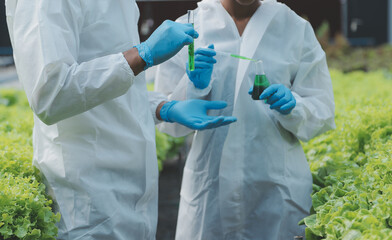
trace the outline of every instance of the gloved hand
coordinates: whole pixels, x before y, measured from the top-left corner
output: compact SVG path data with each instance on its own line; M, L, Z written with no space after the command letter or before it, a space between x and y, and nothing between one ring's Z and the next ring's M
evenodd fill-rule
M203 89L207 87L208 86L210 82L213 69L213 64L217 63L215 62L217 61L213 58L216 54L217 53L213 50L215 45L211 44L206 48L198 48L195 52L195 69L194 71L190 71L188 61L187 64L186 72L189 78L193 83L195 87L199 89Z
M265 102L271 105L270 108L275 110L285 115L289 114L291 111L296 105L296 101L290 90L288 88L281 84L273 84L266 88L260 96L260 100L265 100ZM252 95L253 90L253 86L249 89L248 94Z
M270 105L270 109L274 109L284 115L289 114L296 105L296 101L290 89L289 89L285 86L281 84L272 84L264 90L262 94L260 95L260 99L262 100L267 99L266 103Z
M183 46L189 44L193 42L193 38L197 38L198 34L193 28L192 24L183 24L175 22L168 20L166 20L156 29L146 41L139 44L135 46L137 49L141 58L145 61L146 65L145 69L154 65L160 64L176 54Z
M163 120L167 122L176 122L194 130L200 130L214 128L232 123L236 121L237 119L231 116L227 117L223 116L207 116L207 110L212 109L221 109L226 107L227 103L223 101L210 101L195 99L180 101L172 101L164 104L160 111L160 115Z

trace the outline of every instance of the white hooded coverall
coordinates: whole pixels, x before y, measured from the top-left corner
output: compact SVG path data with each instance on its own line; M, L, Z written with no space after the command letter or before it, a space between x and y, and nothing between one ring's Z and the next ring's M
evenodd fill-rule
M159 96L151 97L149 101L143 72L136 77L124 57L122 53L139 43L137 24L139 13L135 0L6 0L6 14L18 75L34 113L34 123L33 138L34 154L33 163L43 173L50 193L54 199L61 216L58 239L77 240L130 240L155 239L157 219L157 190L158 172L155 145L154 117L157 104L163 99Z
M326 62L325 54L319 44L309 23L298 16L286 6L275 1L263 1L248 23L241 37L234 22L219 0L202 0L195 11L195 30L201 35L195 41L195 49L214 44L215 50L263 60L265 73L271 84L283 84L291 90L297 102L296 106L290 114L284 115L270 108L264 101L254 101L247 92L253 83L256 72L251 62L217 54L210 84L206 89L196 89L185 73L188 49L184 49L173 58L159 66L156 76L156 89L177 100L192 98L227 101L229 107L209 114L234 116L238 118L237 122L227 126L196 132L184 170L177 228L176 239L209 240L231 239L236 240L289 240L298 235L304 235L303 227L298 226L298 222L309 214L311 206L312 176L299 140L306 141L334 127L334 104L331 80ZM175 136L184 136L192 131L179 125L162 123L159 129ZM176 21L185 23L188 18L184 16Z

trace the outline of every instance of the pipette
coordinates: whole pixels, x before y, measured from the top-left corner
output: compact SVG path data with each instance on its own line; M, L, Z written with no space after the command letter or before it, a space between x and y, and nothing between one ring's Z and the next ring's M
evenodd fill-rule
M240 59L247 60L255 62L259 61L260 60L253 59L246 57L234 54L221 51L214 51L218 54L219 54L232 57Z

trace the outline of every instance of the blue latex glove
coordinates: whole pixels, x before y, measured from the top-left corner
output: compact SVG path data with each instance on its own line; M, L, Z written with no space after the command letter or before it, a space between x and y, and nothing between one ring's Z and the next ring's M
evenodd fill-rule
M266 88L260 96L260 99L263 100L265 99L267 104L270 104L270 109L273 109L279 112L284 115L289 114L296 105L296 101L290 89L289 89L285 86L281 84L273 84Z
M223 116L211 116L207 115L207 110L214 109L221 109L226 107L227 103L223 101L210 101L195 99L180 101L172 101L164 104L160 111L160 115L163 120L169 122L176 122L194 130L200 130L214 128L225 125L235 122L237 118L230 116L227 117Z
M214 50L214 45L212 44L205 48L198 48L195 52L195 70L190 72L189 68L189 64L187 62L187 65L186 72L189 78L193 83L196 88L202 89L206 88L209 84L210 82L213 69L213 64L215 64L216 60L212 57L216 55L216 53Z
M185 45L189 44L193 42L193 38L197 38L198 34L193 28L192 24L184 24L166 20L156 29L146 41L139 44L135 46L137 49L141 58L145 61L146 65L145 69L154 65L160 64L175 55Z

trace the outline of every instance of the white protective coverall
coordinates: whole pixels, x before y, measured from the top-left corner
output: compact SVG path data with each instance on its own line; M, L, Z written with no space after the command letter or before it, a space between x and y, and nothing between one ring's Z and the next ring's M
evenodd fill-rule
M6 0L6 14L19 78L22 83L34 114L34 126L33 135L34 155L33 162L45 176L49 192L54 199L61 214L58 239L81 240L128 240L155 239L157 219L158 172L155 145L154 116L149 109L154 110L162 98L158 96L150 97L150 105L143 72L135 77L122 53L139 43L137 24L139 13L135 0L98 1L93 0Z
M190 239L194 240L247 239L289 240L298 235L304 235L304 229L297 225L299 221L308 215L311 207L312 176L299 140L306 141L334 127L334 102L331 81L326 62L325 54L316 39L310 24L298 16L286 6L275 1L264 1L251 18L241 37L233 20L218 0L202 0L195 11L195 29L201 35L195 41L195 49L214 43L216 50L263 60L266 76L272 84L278 83L283 84L291 90L296 99L297 105L289 115L283 115L272 109L262 101L254 101L248 93L256 73L249 61L240 60L217 54L210 86L202 90L195 88L185 73L187 57L187 49L183 49L173 58L159 66L156 76L156 89L165 93L172 99L200 98L227 101L228 107L214 113L221 115L232 115L238 118L236 123L215 129L196 132L184 170L176 237L179 240ZM179 137L192 131L177 124L170 125L162 122L160 130ZM183 16L176 21L186 22L187 18Z

